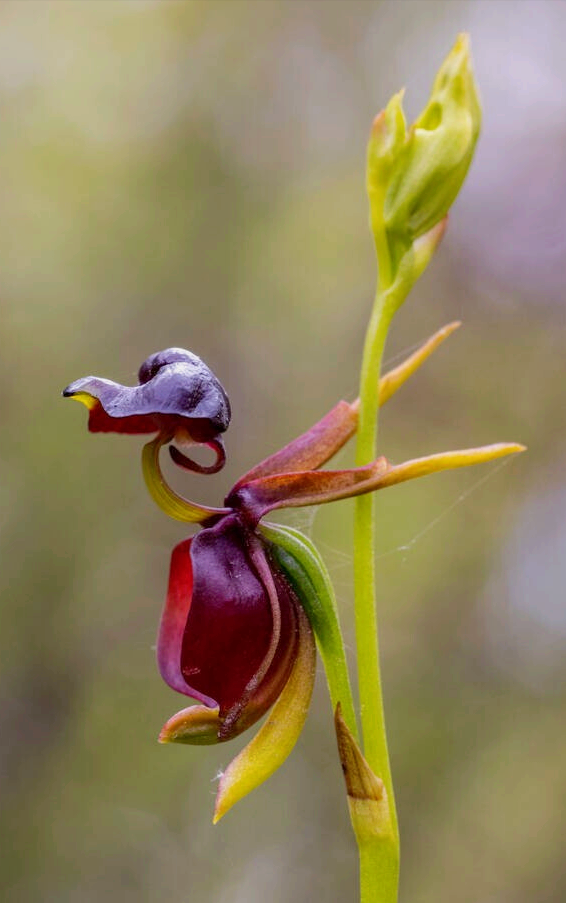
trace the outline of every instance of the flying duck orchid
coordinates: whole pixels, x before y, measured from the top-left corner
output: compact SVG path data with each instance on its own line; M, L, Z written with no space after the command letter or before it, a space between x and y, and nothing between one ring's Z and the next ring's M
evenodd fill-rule
M191 502L174 492L165 479L159 463L161 447L168 445L172 460L180 467L201 473L216 473L225 463L222 435L230 423L229 399L215 375L195 354L175 347L150 356L139 368L139 385L130 388L95 376L78 379L62 392L84 403L89 410L89 429L94 432L156 433L142 451L142 467L147 486L156 503L175 520L200 525L200 532L177 545L172 554L168 592L158 637L157 656L160 673L170 687L198 702L178 712L162 727L160 742L208 744L231 740L251 726L273 707L270 717L222 775L216 800L215 822L237 801L269 776L288 756L303 726L312 693L315 670L315 636L325 665L333 708L340 704L345 723L355 738L357 728L335 599L325 567L310 540L291 528L264 523L263 519L275 509L323 504L374 491L419 476L492 459L518 451L521 446L502 444L435 455L394 465L382 456L367 466L341 470L321 469L356 432L359 404L342 401L308 431L248 471L231 489L221 507L208 507ZM382 405L459 324L453 323L438 332L401 365L380 379L379 396ZM189 443L209 446L217 458L211 466L200 465L180 451Z

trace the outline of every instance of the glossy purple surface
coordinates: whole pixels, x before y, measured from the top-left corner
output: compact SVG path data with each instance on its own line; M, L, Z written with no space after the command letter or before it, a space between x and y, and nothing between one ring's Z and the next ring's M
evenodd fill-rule
M99 402L91 408L89 415L89 429L94 432L148 433L161 431L174 433L183 426L195 441L206 442L227 429L230 421L230 404L222 385L204 362L195 355L182 349L173 348L151 355L142 365L139 372L140 385L124 386L107 379L91 376L76 380L62 392L67 397L82 393L90 395Z

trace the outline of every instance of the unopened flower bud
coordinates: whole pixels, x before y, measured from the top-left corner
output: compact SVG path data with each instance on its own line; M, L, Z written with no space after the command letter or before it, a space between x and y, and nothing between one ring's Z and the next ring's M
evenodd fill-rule
M469 42L466 35L460 35L436 77L428 104L401 140L403 117L400 94L394 96L385 111L377 117L368 148L368 184L373 232L381 226L385 233L395 268L402 255L416 239L428 232L445 217L461 187L471 162L481 123L481 108L472 68Z

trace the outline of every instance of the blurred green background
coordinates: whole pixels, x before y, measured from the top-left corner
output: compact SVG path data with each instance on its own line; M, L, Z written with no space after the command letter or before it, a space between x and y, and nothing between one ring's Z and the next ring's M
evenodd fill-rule
M1 894L6 903L154 903L355 901L357 868L322 673L305 731L286 766L213 829L214 778L243 743L207 749L156 745L160 724L185 703L157 677L153 647L166 586L170 550L187 532L154 507L141 482L138 438L88 435L84 410L58 397L66 383L90 372L130 384L147 354L171 345L187 346L205 359L227 387L233 406L228 465L218 477L179 476L176 484L195 499L216 505L241 472L312 423L340 397L355 398L362 339L373 295L375 268L364 191L365 144L372 117L403 84L410 118L423 106L435 72L460 29L470 31L485 113L483 137L441 251L395 323L386 358L395 360L446 322L460 317L465 324L383 412L381 450L395 460L498 440L524 441L530 452L510 462L436 476L379 496L379 595L386 704L403 842L401 901L413 903L559 903L566 898L564 839L566 711L566 495L564 409L566 209L566 4L559 0L350 2L90 0L9 0L0 6L1 200L0 244L1 568L0 792L2 801ZM291 516L320 544L336 584L352 659L351 502Z

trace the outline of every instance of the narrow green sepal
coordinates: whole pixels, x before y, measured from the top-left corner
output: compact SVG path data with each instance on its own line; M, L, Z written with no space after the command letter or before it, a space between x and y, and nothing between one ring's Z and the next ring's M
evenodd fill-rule
M340 703L350 731L358 737L358 731L343 638L340 625L336 600L332 584L326 568L316 548L308 538L295 529L285 526L261 523L260 532L273 543L272 550L278 562L293 586L308 616L313 629L324 666L333 710Z

